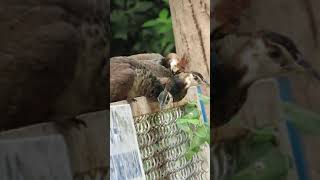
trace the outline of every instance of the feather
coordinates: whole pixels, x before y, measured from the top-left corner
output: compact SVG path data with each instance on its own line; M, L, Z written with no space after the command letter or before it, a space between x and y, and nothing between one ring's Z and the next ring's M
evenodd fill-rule
M179 71L185 72L188 67L189 67L189 63L190 61L187 56L188 55L184 54L181 59L179 59L177 66L179 69Z

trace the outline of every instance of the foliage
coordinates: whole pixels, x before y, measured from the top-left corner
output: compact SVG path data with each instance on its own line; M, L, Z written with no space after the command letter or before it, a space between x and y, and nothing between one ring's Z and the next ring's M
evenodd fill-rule
M276 144L276 136L274 130L265 128L260 130L251 129L250 128L251 132L249 136L241 140L241 142L236 146L232 148L238 148L237 161L237 169L235 173L228 180L251 180L259 179L264 180L273 179L278 180L282 180L286 179L287 172L292 165L292 159L290 159L288 155L282 153L279 149ZM307 134L316 135L320 135L320 114L310 111L299 106L295 104L287 102L281 102L282 114L283 120L287 120L291 122L300 132Z
M236 147L232 147L233 149L237 148L237 155L232 156L236 156L237 162L237 167L235 173L228 180L257 180L255 179L263 180L267 180L271 179L278 180L284 180L289 170L292 166L291 160L289 155L282 153L278 147L276 143L276 137L274 131L271 129L260 129L251 132L246 138L242 139Z
M174 37L173 34L171 16L170 18L168 9L164 9L159 13L159 17L155 19L147 21L143 25L144 28L148 28L154 32L152 37L155 41L151 44L151 48L156 50L160 48L160 53L166 54L173 50L174 46L174 42L173 41Z
M169 12L169 5L167 0L160 0L155 1L151 0L112 0L111 3L111 34L112 41L111 52L111 56L120 55L126 55L144 52L154 52L164 54L174 50L174 42L171 19Z
M287 119L294 124L297 129L304 133L312 135L320 135L320 114L310 111L298 106L298 105L286 102L281 102L281 106L283 110L282 118Z
M273 128L253 129L248 127L244 127L250 130L249 135L241 139L239 143L230 142L229 149L233 149L232 157L236 159L237 163L235 172L230 176L228 180L267 180L271 179L280 180L285 180L289 169L292 167L292 160L290 156L281 152L277 144L276 137L276 133ZM320 114L310 111L295 104L287 102L281 102L282 114L281 113L283 120L287 120L293 124L300 132L312 135L320 135ZM230 122L243 127L243 121L237 116ZM234 152L236 148L236 154Z
M194 154L197 154L200 150L202 145L206 143L209 144L210 142L210 129L208 125L200 121L200 113L197 107L197 103L195 102L190 102L185 106L185 110L186 114L182 117L177 120L178 127L186 133L189 137L190 141L189 148L186 154L186 158L188 159L192 158Z

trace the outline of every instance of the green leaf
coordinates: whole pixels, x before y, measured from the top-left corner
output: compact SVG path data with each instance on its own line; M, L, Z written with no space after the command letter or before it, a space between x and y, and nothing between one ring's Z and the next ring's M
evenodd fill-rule
M195 131L196 136L203 138L207 138L209 133L208 133L207 129L203 126L202 125L200 129L199 127L196 132Z
M160 11L159 16L160 19L167 19L167 18L169 14L168 10L166 9L164 9Z
M197 103L196 101L192 101L188 102L185 106L185 112L186 114L193 111L193 110L197 109L198 104Z
M165 47L167 43L167 42L162 39L160 45L161 49L165 48Z
M199 123L202 123L198 120L200 119L194 119L184 118L180 118L177 120L177 124L190 124L199 125Z
M196 108L194 109L188 111L190 112L186 112L186 113L182 118L194 119L196 119L194 118L199 119L200 114L198 109Z
M189 102L185 105L190 106L197 106L197 101L193 100L192 100L188 101Z
M125 1L123 0L117 0L112 2L115 3L117 6L122 7L125 5Z
M177 124L178 128L179 128L183 131L189 134L193 132L192 131L191 128L187 125L181 124Z
M171 19L162 19L158 18L157 21L158 21L162 24L160 25L166 26L170 26L172 23Z
M169 0L164 0L162 1L169 5Z
M271 180L269 179L276 180L284 180L289 170L289 162L287 156L281 153L278 149L274 148L263 156L255 161L254 162L231 177L227 180Z
M172 27L168 26L160 26L158 30L158 33L166 33L172 31Z
M160 24L160 22L156 20L148 20L150 21L145 21L147 22L143 23L142 27L152 27L156 25Z
M127 20L125 19L127 18L124 12L120 10L115 10L111 12L110 17L111 22L117 24L121 24L119 23L123 20Z
M195 153L193 152L194 151L188 150L185 155L185 156L187 160L191 160L192 158Z
M134 13L138 13L141 12L143 13L147 11L153 7L155 5L151 2L146 1L142 1L137 3L136 3L134 7L131 9Z
M169 54L167 53L172 52L175 47L175 45L173 44L168 44L166 48L163 50L163 54Z
M256 143L257 142L272 142L274 141L276 137L275 136L275 132L273 128L262 128L264 129L252 130L251 128L251 131L253 131L252 141Z
M289 119L296 127L297 128L304 133L312 135L320 135L320 114L310 111L291 103L286 102L282 102L281 105L284 113L283 118L285 118L289 117Z
M204 104L209 104L210 102L210 97L206 96L202 94L198 93L199 98L203 101Z

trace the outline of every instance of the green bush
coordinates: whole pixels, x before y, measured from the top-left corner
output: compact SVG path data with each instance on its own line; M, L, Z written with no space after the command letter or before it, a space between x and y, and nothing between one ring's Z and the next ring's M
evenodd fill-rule
M111 56L122 55L127 55L145 52L152 52L165 54L174 50L174 40L171 19L169 12L169 5L167 0L156 1L148 0L111 0L111 14L110 18L111 28Z
M186 114L182 117L177 120L177 124L179 128L187 134L190 141L188 149L185 155L188 160L189 160L196 154L201 150L201 146L204 144L210 144L210 128L208 124L202 122L200 118L200 111L198 110L197 103L192 101L187 104L186 103L185 110ZM208 104L210 100L210 97L204 96L200 94L199 95L199 96L203 101L206 104Z

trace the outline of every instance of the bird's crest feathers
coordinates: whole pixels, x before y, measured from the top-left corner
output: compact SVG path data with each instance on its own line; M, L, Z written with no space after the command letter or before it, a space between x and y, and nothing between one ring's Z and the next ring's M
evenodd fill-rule
M181 59L180 58L178 65L177 63L178 68L182 71L184 71L188 68L189 64L189 60L186 54L184 54Z

